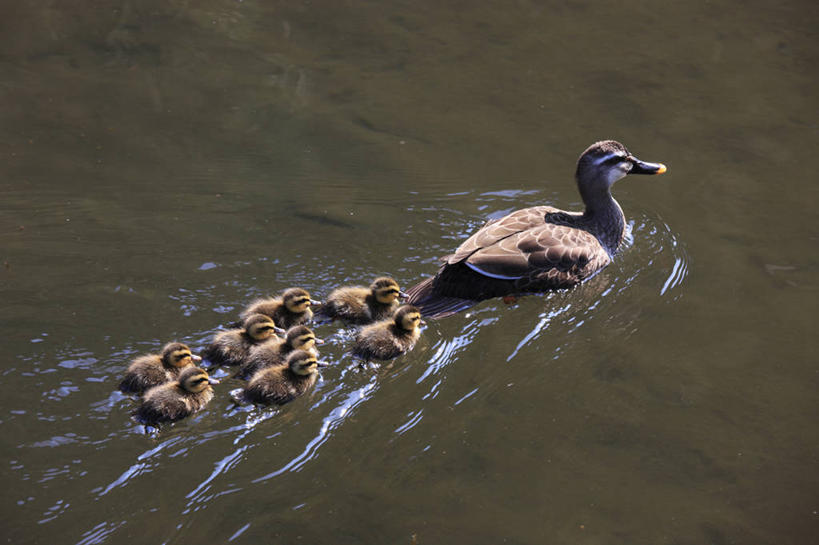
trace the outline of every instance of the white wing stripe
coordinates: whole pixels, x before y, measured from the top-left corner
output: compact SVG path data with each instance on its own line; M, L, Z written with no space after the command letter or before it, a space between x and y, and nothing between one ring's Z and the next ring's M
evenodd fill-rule
M475 265L468 262L464 264L476 272L482 275L493 278L503 280L515 280L523 278L523 276L509 276L491 273L485 271L481 269Z

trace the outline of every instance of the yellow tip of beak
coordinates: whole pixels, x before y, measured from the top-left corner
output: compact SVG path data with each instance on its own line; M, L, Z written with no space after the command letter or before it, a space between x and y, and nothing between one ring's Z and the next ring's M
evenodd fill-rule
M667 168L664 164L660 164L660 167L656 174L662 174L666 172L667 170Z

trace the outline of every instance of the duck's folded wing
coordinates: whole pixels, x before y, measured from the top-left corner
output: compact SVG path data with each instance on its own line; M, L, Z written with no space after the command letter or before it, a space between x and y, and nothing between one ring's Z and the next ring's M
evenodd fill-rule
M463 261L476 252L488 248L509 237L544 225L546 214L557 212L557 209L547 206L538 206L519 210L497 220L491 220L461 244L454 253L443 258L446 263L451 264Z
M552 276L559 284L574 283L583 279L591 272L607 264L596 262L608 258L596 238L588 232L567 226L548 223L542 225L509 235L492 244L474 251L464 262L470 268L488 277L506 280L535 279L541 277ZM562 275L554 276L558 273L568 273L565 279Z

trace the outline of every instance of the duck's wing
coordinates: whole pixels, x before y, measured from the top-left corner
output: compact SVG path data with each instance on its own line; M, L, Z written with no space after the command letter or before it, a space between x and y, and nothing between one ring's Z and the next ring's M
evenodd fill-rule
M546 223L520 232L514 233L472 253L464 262L468 266L475 271L488 277L504 280L520 281L552 278L556 284L544 287L567 287L582 280L591 273L608 264L610 259L596 237L586 231L566 225Z
M538 206L518 210L502 218L489 221L459 246L454 253L443 258L447 264L453 264L463 261L476 252L494 245L511 236L545 224L545 218L547 214L552 214L560 211L552 207L546 206Z

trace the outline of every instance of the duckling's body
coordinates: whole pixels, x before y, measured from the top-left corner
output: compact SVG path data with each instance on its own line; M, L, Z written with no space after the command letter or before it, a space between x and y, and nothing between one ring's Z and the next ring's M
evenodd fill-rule
M287 356L286 364L263 369L254 374L242 394L243 401L262 404L284 404L300 396L313 387L316 382L318 374L318 367L327 366L322 362L318 362L315 355L307 351L298 349L293 351Z
M392 359L407 352L413 348L420 336L420 325L422 324L419 311L415 306L405 305L396 310L393 317L365 327L357 335L351 352L355 356L365 360L387 360Z
M299 349L304 350L318 357L318 351L315 345L323 341L316 338L312 330L303 324L288 329L285 338L263 343L252 348L237 374L237 378L248 379L259 371L266 368L285 364L287 357L293 350Z
M338 319L350 324L363 325L390 318L398 306L398 299L407 296L400 289L399 285L394 279L387 277L381 277L374 280L369 287L359 286L342 287L331 292L326 301L316 313L316 319L326 319L331 321Z
M176 380L152 388L146 392L139 407L134 412L135 418L140 422L147 425L154 425L165 422L172 422L186 417L202 409L213 397L213 392L211 385L219 382L208 376L207 372L200 368L191 366L184 369Z
M244 321L242 328L228 330L217 333L212 341L203 352L204 358L215 365L224 365L233 366L242 364L247 360L250 350L254 347L264 343L279 340L275 333L279 329L271 317L261 314L250 314Z
M594 143L578 159L576 178L579 191L585 205L585 212L568 212L548 206L537 206L516 211L500 219L490 221L469 238L452 254L443 258L444 263L436 275L409 289L409 302L419 307L425 316L443 317L468 308L480 300L507 295L569 288L587 279L609 264L624 238L625 218L621 208L611 195L610 189L615 182L628 174L661 174L667 169L664 165L644 162L637 159L620 143L611 140Z
M306 290L299 288L289 288L279 297L259 299L252 302L239 316L243 319L251 314L262 314L270 317L281 327L285 329L308 322L314 317L310 305L320 303L311 299L309 294Z
M138 357L131 363L126 371L125 376L119 385L119 390L127 394L141 394L153 387L176 379L183 368L191 366L196 362L201 361L201 357L192 354L190 349L186 345L175 342L165 345L160 354L149 354Z

